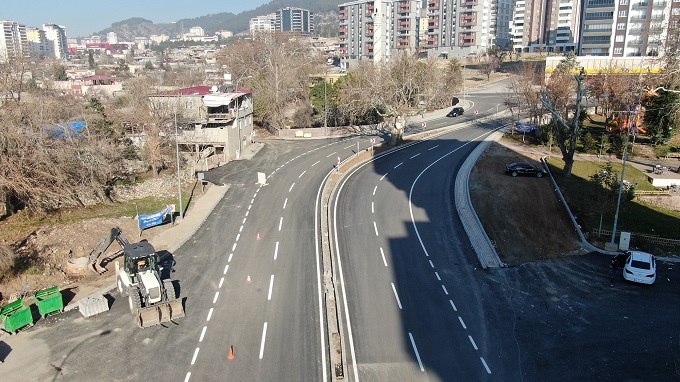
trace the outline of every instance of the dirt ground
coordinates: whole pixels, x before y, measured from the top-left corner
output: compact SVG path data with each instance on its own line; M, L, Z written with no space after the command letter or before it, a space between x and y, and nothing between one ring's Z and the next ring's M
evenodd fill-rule
M538 178L527 176L514 178L505 174L505 165L515 162L527 162L540 167L540 157L536 154L524 151L521 145L501 140L491 144L479 159L473 169L470 178L470 193L473 205L488 235L502 260L510 266L528 262L582 253L578 237L569 217L555 192L549 177Z
M57 285L61 288L76 288L79 284L96 283L103 277L78 264L73 264L73 260L84 260L97 246L102 239L116 226L121 228L126 239L132 242L151 238L171 227L170 223L146 229L139 237L137 220L129 217L98 218L66 224L44 226L36 230L26 238L20 238L15 242L4 239L0 246L0 306L6 304L11 294L25 292L30 296L38 290ZM114 242L99 259L100 261L106 257L115 254L120 247ZM21 269L20 277L11 277L12 267ZM201 192L194 195L194 201L201 197Z

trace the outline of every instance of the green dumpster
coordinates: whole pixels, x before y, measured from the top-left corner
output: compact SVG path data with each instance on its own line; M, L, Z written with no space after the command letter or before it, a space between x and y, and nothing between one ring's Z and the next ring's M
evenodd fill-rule
M37 304L40 315L44 317L49 314L55 312L59 312L63 311L64 307L63 302L62 295L57 286L52 287L38 291L35 295L36 304Z
M28 325L33 325L33 317L29 306L23 306L23 299L19 299L3 307L0 311L0 319L3 324L3 329L11 334Z

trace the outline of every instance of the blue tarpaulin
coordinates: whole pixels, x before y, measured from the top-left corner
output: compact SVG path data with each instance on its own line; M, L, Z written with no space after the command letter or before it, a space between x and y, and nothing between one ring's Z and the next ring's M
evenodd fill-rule
M87 127L87 123L84 121L76 121L72 122L50 125L45 128L45 130L52 138L56 138L60 139L65 137L74 138L80 138L84 137L82 130Z
M154 213L148 214L138 214L139 220L139 226L141 230L143 230L155 226L162 224L166 215L171 214L169 206L164 209L160 211Z

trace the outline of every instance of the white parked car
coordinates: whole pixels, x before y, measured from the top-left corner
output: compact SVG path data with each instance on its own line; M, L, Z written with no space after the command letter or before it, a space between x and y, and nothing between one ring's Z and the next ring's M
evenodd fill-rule
M656 279L656 265L654 256L648 253L639 251L628 251L625 265L623 271L623 275L624 279L638 283L649 284L653 284Z

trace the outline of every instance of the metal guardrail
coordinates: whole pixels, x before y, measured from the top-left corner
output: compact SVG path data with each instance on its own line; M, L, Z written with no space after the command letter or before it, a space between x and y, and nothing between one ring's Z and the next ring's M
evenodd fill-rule
M677 246L680 245L680 240L676 239L671 239L653 235L637 233L631 233L631 238L637 238L642 239L649 242L657 244ZM607 237L611 235L611 230L600 229L594 228L596 229L592 229L592 233L598 235Z

